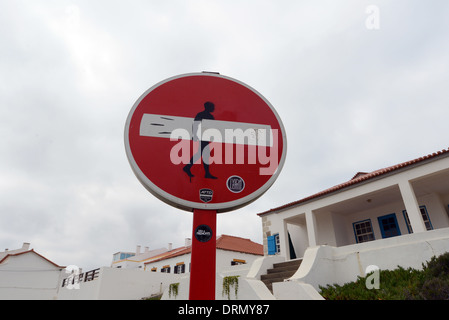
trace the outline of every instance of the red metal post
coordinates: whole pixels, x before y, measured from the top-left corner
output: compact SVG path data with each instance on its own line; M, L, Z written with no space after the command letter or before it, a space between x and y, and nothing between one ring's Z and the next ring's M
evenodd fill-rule
M189 300L215 300L216 263L216 211L212 210L204 210L194 209L193 216L193 226L192 243L191 262Z

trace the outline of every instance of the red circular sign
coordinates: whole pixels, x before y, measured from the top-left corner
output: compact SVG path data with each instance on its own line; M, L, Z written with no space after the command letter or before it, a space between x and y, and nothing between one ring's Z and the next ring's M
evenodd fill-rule
M246 205L260 196L274 183L282 168L286 154L286 135L281 120L269 102L255 90L241 82L218 74L208 73L195 73L176 76L160 82L148 90L136 101L129 114L125 128L125 148L131 166L138 179L153 195L173 206L190 211L194 209L213 210L220 212L230 211Z

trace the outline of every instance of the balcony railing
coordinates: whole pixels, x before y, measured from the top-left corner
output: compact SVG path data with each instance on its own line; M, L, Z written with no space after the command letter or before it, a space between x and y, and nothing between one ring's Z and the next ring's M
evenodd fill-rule
M75 285L84 282L92 281L98 278L100 272L100 268L98 268L84 273L80 273L79 275L74 274L70 275L62 281L62 287L64 287L70 285Z

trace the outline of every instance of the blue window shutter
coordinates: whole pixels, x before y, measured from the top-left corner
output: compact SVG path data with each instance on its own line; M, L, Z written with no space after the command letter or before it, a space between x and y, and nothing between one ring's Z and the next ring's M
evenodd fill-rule
M269 236L268 238L267 236L268 253L268 255L274 255L276 253L276 249L275 236Z

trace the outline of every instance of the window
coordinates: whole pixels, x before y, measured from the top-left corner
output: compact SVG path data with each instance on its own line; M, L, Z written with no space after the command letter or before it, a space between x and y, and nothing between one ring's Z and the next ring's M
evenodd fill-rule
M433 228L427 211L426 206L420 206L420 211L422 218L427 230L432 230ZM406 210L403 210L404 219L405 219L409 233L413 233L413 230L409 219L408 214Z
M151 272L156 272L157 270L156 266L155 268L154 266L152 269L151 267Z
M375 239L372 226L371 221L372 220L369 219L365 220L353 223L353 227L356 240L357 243L361 243L375 240Z
M184 263L181 263L177 264L174 268L174 273L176 274L180 274L185 273L185 265Z
M170 273L171 269L169 265L165 266L161 268L161 273Z
M132 253L120 252L113 254L113 261L123 260L133 256L135 255Z
M246 260L237 259L233 259L233 261L231 261L231 266L238 265L246 264Z
M397 221L395 213L393 213L380 217L378 217L378 220L382 236L382 238L388 238L396 236L401 235L401 234Z
M407 228L409 233L413 233L413 231L408 215L406 210L403 210L403 213L404 219L406 223Z
M281 249L280 251L280 239L279 234L276 234L275 236L276 252L276 253L280 253Z
M131 253L121 253L120 258L121 260L126 259L133 256L135 255Z
M272 255L279 254L281 250L280 249L280 239L279 234L275 234L275 235L267 237L268 253L270 255Z

